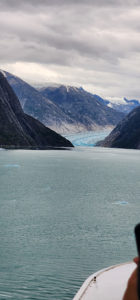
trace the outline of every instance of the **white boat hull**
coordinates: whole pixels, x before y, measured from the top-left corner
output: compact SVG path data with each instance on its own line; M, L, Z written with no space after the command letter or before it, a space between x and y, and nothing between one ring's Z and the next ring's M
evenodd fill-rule
M123 296L124 292L126 288L128 279L135 268L137 266L132 262L114 266L101 270L98 272L92 275L85 281L80 289L77 293L73 300L121 300Z

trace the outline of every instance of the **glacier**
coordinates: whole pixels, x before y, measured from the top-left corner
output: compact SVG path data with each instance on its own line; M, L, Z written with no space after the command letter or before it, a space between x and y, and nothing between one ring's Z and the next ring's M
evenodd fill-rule
M78 133L74 133L63 135L65 137L72 142L73 145L76 146L94 147L98 141L102 140L112 131L108 129L100 131L91 131Z

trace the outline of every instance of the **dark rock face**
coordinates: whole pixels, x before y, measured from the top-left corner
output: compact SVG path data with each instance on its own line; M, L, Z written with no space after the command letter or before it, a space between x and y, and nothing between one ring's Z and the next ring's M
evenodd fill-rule
M97 144L104 147L124 148L131 149L140 149L140 107L137 107L124 118L116 127L105 140Z
M72 118L78 122L86 128L87 130L91 130L97 128L95 127L113 126L117 124L124 116L124 114L119 112L117 112L101 103L98 98L98 96L95 96L85 91L84 89L80 88L69 87L63 86L58 87L60 88L55 88L49 87L45 89L41 89L40 93L41 92L43 96L47 97L62 109L64 113L65 113L71 118Z
M72 147L73 145L69 141L50 129L46 127L38 121L29 116L24 113L22 109L18 99L2 73L0 71L0 147L13 148L34 148L43 149L51 147Z

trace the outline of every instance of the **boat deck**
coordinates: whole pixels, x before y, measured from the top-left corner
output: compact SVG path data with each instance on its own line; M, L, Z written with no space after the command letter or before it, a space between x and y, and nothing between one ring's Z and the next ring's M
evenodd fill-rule
M128 277L129 279L130 275L135 268L136 266L133 262L129 262L123 264L110 267L106 269L104 269L92 275L85 281L73 300L121 300L127 285Z

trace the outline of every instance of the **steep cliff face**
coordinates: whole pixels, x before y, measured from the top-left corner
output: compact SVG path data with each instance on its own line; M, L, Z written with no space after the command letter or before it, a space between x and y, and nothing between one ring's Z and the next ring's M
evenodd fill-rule
M124 118L115 128L105 140L97 144L104 147L124 148L131 149L140 149L140 107L137 107Z
M34 148L43 149L51 147L72 147L72 144L67 140L55 132L50 129L46 127L38 121L31 117L25 114L22 109L18 99L2 73L0 71L0 147L13 148Z

